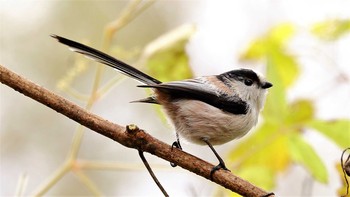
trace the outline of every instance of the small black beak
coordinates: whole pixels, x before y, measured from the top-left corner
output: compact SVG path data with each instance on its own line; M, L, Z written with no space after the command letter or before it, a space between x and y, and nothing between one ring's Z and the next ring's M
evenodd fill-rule
M273 86L273 84L269 82L264 82L261 87L264 89L267 89Z

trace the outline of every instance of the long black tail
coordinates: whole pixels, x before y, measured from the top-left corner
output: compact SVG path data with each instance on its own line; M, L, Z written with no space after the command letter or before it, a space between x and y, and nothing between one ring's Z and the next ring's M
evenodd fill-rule
M159 84L162 82L146 74L127 64L113 57L102 52L82 44L62 37L55 35L51 35L52 37L56 39L61 43L66 45L70 47L70 49L78 53L80 53L98 62L105 64L114 68L126 75L131 77L139 81L148 85L152 85Z

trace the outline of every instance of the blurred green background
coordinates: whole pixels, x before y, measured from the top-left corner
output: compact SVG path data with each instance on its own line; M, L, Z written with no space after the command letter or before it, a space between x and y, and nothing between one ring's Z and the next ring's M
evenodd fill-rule
M49 34L57 34L92 46L105 51L127 62L164 81L216 74L241 67L249 67L262 73L275 85L270 90L265 107L258 124L247 136L216 148L224 158L232 172L280 196L337 196L345 194L345 184L339 166L341 151L350 145L350 88L349 84L350 70L349 52L350 48L350 3L346 1L248 1L48 1L8 1L0 0L0 64L111 121L123 125L134 123L158 138L170 144L176 139L172 127L167 124L161 111L151 105L128 103L141 98L149 93L135 87L138 83L130 79L126 79L110 68L106 68L71 52L51 38ZM137 153L91 131L84 132L76 123L1 84L0 179L0 196L44 194L50 196L162 196L142 165ZM228 196L235 195L210 182L180 168L171 168L167 162L145 154L159 179L171 196ZM208 147L184 143L184 150L213 163L217 162ZM97 92L92 91L94 84L98 84Z

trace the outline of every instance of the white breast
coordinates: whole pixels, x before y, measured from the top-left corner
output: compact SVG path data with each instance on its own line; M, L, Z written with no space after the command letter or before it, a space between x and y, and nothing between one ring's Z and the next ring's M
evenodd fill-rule
M230 113L224 112L221 110L203 102L195 100L181 100L173 102L173 104L176 111L167 111L167 112L175 126L177 132L186 139L194 143L201 144L205 144L201 139L206 138L214 145L222 144L245 135L257 122L258 112L251 109L249 109L248 113L243 115L235 115Z

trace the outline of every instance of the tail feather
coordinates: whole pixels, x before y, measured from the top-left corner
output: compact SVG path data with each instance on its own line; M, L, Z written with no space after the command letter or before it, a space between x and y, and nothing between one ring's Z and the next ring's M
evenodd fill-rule
M130 102L133 103L148 103L155 104L159 104L157 100L155 99L157 98L152 97L148 97L146 98L138 100L132 101Z
M127 64L113 57L102 52L82 44L62 37L55 35L51 35L52 37L56 39L61 43L66 45L70 47L70 49L78 53L80 53L96 61L104 64L116 69L124 74L133 78L139 81L148 85L152 85L159 84L162 82L146 74Z

